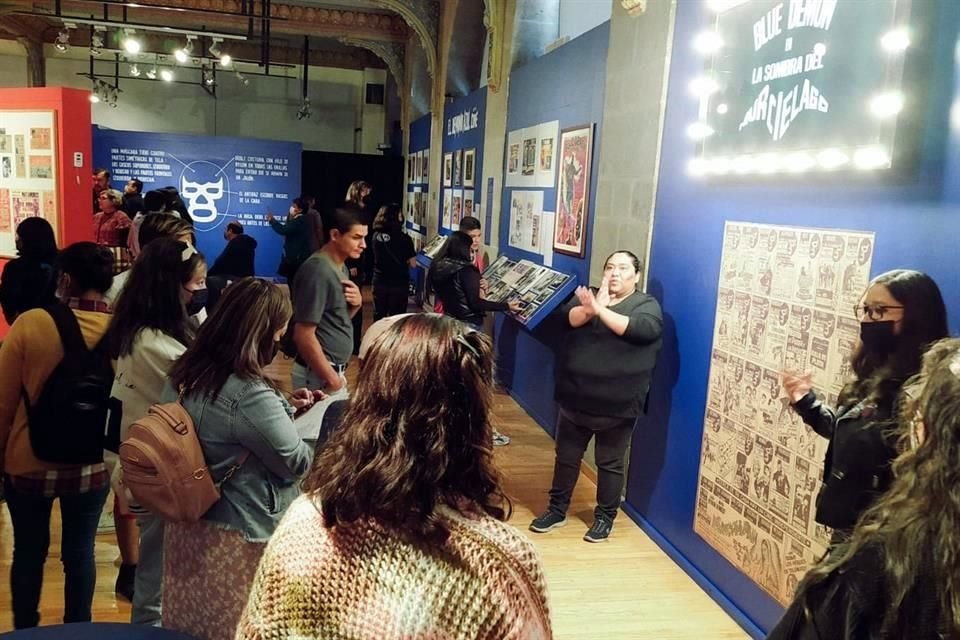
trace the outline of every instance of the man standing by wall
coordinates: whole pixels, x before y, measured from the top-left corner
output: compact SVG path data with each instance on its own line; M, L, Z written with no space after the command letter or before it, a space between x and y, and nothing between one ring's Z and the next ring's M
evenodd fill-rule
M651 296L637 290L642 271L639 259L630 251L616 251L605 261L602 284L598 290L579 286L573 300L561 309L568 327L558 359L555 396L560 407L556 435L556 460L548 510L530 524L530 530L545 533L566 524L566 512L579 475L582 457L591 438L595 437L596 461L598 471L597 502L594 521L584 537L587 542L603 542L610 535L619 507L624 484L625 456L637 418L644 413L651 377L661 345L662 313L658 302Z
M321 389L331 395L340 391L346 396L346 382L343 375L353 351L354 339L352 318L360 309L362 302L359 287L350 280L345 264L348 259L358 259L366 246L367 226L361 223L355 212L347 209L336 209L329 218L329 239L320 250L311 255L298 269L293 284L294 318L293 339L298 352L292 374L293 388Z

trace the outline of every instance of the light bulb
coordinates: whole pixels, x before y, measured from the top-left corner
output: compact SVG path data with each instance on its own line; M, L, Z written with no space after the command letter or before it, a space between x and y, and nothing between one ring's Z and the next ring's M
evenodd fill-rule
M891 54L901 52L910 46L910 40L908 32L904 29L895 29L886 33L881 39L881 45L884 50Z
M142 49L142 45L140 41L134 37L134 30L125 30L125 36L122 43L124 50L131 55L137 55Z
M232 63L232 57L228 54L222 54L219 61L221 66L225 68L230 67Z
M163 81L168 82L172 82L174 79L174 74L172 70L164 68L164 69L160 70L160 76Z
M876 95L870 102L870 109L874 116L878 118L888 118L896 115L904 108L904 97L902 93L895 91Z
M723 46L723 42L720 36L715 31L710 30L699 33L693 40L693 49L704 56L712 54L716 52Z

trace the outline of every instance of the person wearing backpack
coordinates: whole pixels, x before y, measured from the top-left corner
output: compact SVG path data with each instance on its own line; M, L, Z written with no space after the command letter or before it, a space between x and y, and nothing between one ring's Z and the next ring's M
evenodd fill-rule
M263 550L286 509L299 494L298 480L306 473L313 456L311 447L302 440L293 421L294 407L305 408L313 404L314 394L303 388L293 393L291 406L265 375L264 368L272 362L292 312L288 296L272 282L247 277L228 287L210 317L201 327L195 340L170 371L164 401L179 400L192 421L210 476L219 486L220 496L197 522L165 522L162 626L204 639L232 638ZM132 474L126 474L128 455L121 451L126 477L133 481ZM161 453L155 457L161 464L172 457Z
M36 626L40 623L39 605L45 560L48 554L51 511L54 501L59 499L62 524L61 557L65 573L63 622L89 622L96 579L94 544L98 521L109 490L109 477L102 459L104 429L113 374L109 353L99 345L111 320L103 295L112 284L113 257L110 250L87 241L64 248L57 260L57 295L61 302L46 309L34 309L19 315L0 349L0 463L14 535L13 556L10 579L14 625L17 629Z
M191 343L195 333L189 320L188 308L198 292L205 288L206 264L202 255L190 244L171 238L158 238L146 245L130 273L127 284L116 303L109 333L111 352L117 359L116 374L111 396L121 402L120 441L125 441L131 423L147 414L151 406L160 401L168 371ZM162 587L164 521L131 502L128 511L136 515L139 526L139 562L135 567L131 623L159 625ZM122 487L122 480L118 477L113 485Z

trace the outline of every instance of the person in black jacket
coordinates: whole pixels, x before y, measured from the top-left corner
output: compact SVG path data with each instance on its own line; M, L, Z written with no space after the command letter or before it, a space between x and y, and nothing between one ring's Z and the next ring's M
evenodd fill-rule
M257 243L255 239L245 234L243 227L239 222L232 221L225 226L224 238L228 243L209 271L207 276L223 277L230 280L238 280L244 277L249 277L254 275L255 254Z
M871 282L855 311L860 323L860 344L852 358L853 379L841 390L837 408L828 407L814 392L811 375L785 371L782 375L784 389L790 402L803 421L829 442L824 462L823 482L816 501L815 521L833 529L832 546L845 540L860 516L892 483L891 461L897 456L896 444L890 435L904 383L920 370L922 355L930 344L947 336L947 313L940 290L927 274L911 270L895 270L880 275Z
M19 257L8 262L4 267L0 281L0 303L6 322L11 325L20 314L31 309L48 307L56 302L55 292L56 286L54 265L58 251L52 226L42 217L31 217L22 221L16 228L16 246Z
M958 560L960 556L960 502L956 495L960 475L960 340L949 339L936 343L924 356L921 374L905 388L905 402L898 431L904 452L893 464L894 479L888 491L863 514L849 539L839 545L806 575L798 588L794 601L768 636L769 640L859 640L888 639L935 640L960 638L960 590Z
M374 258L373 276L374 322L389 316L405 313L408 305L409 289L409 271L414 266L416 253L411 239L403 230L403 213L400 204L391 204L381 207L373 223L372 249Z
M449 315L478 329L482 328L485 312L508 311L518 314L520 307L516 300L505 303L488 301L481 296L481 273L473 263L471 257L472 238L462 231L455 231L449 235L441 252L431 265L427 278L430 286L443 305L444 314Z
M144 209L144 202L142 193L143 187L142 181L135 179L131 179L125 184L123 194L123 201L122 210L132 219Z
M636 289L642 273L639 257L628 251L617 251L607 258L600 289L578 287L575 298L560 309L568 327L557 363L555 398L560 407L556 434L556 459L548 510L530 524L530 530L545 533L566 524L566 514L580 471L582 457L591 438L596 438L597 500L593 523L583 538L588 542L603 542L609 537L619 508L624 482L624 461L635 423L644 413L650 382L662 341L662 311L656 299Z

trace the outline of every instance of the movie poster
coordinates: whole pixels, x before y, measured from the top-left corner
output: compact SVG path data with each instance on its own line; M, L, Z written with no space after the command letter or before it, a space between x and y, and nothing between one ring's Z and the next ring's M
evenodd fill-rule
M813 563L824 554L830 532L814 523L814 503L820 484L827 441L810 430L792 410L780 386L780 372L811 372L817 391L832 403L850 374L848 362L860 331L853 309L868 283L872 258L873 234L867 233L726 222L722 252L694 528L703 539L774 598L786 605L791 600L798 582Z

